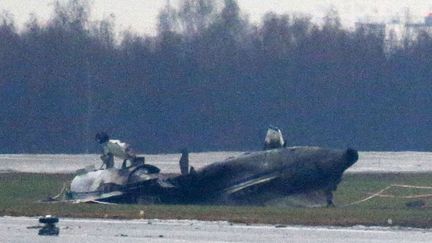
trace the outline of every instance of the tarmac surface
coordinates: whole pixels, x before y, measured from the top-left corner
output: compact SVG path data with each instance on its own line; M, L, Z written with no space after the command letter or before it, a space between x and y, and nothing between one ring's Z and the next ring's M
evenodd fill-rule
M81 154L77 155L63 154L0 154L0 173L17 171L18 172L51 173L73 173L77 170L88 166L98 168L102 165L99 155L93 154ZM428 152L359 152L359 161L347 170L348 173L375 172L432 172L432 153ZM151 154L145 155L146 163L152 164L159 167L162 173L180 173L178 162L180 158L180 154ZM217 161L222 161L229 157L238 156L244 152L206 152L204 153L190 153L190 165L197 169ZM120 167L122 161L116 161L116 166Z
M21 217L0 217L0 242L89 242L96 243L101 242L105 243L110 242L213 242L318 242L326 243L365 242L381 243L387 242L432 242L432 230L412 229L408 228L402 229L386 227L364 227L360 226L347 228L337 227L313 227L270 225L255 225L233 224L226 222L212 222L188 220L128 220L70 219L61 218L58 224L61 233L57 236L38 236L38 230L35 226L39 225L37 218Z

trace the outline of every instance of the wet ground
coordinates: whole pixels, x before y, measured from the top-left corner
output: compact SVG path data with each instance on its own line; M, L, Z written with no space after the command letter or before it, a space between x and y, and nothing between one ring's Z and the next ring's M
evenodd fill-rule
M335 227L309 227L274 225L254 225L232 224L225 222L210 222L190 220L132 220L128 221L118 220L74 219L61 219L58 225L60 229L60 236L38 236L38 229L33 227L38 225L38 219L25 217L0 217L0 242L90 242L94 243L101 242L221 242L318 242L326 243L365 242L432 242L432 230L387 228L383 227L368 228L360 226L347 228Z
M46 155L48 154L2 154L0 157L0 172L8 172L12 171L44 173L72 173L79 169L90 166L100 167L101 163L98 155L94 154L68 155L62 154ZM432 153L426 152L359 152L359 160L355 165L348 169L348 172L432 172ZM157 166L165 173L179 173L179 167L178 162L181 154L165 154L151 155L145 155L146 162ZM196 169L204 166L216 161L221 161L229 157L236 156L243 152L207 152L205 153L190 153L190 165L195 167ZM118 167L122 161L116 161Z

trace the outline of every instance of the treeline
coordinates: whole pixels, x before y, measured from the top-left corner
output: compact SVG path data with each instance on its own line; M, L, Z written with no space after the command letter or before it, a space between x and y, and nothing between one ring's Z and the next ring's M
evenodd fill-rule
M432 132L432 36L426 33L411 37L388 51L385 35L365 28L350 30L343 29L336 12L329 12L322 26L312 23L309 17L268 13L259 24L250 23L234 0L217 1L207 0L183 0L179 7L167 6L159 13L158 32L156 36L141 36L129 31L117 35L114 31L115 18L94 22L89 19L91 7L86 0L72 0L66 3L56 3L49 22L43 25L32 15L23 31L18 31L13 19L6 13L0 19L0 153L72 153L95 152L97 147L93 139L95 132L105 130L114 137L127 141L138 151L147 153L175 152L184 147L194 151L221 150L245 150L261 148L268 124L280 126L289 145L315 145L333 147L351 146L363 150L431 150Z

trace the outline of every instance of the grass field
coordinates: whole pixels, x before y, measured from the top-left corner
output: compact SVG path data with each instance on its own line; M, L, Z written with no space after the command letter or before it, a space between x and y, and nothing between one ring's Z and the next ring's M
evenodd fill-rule
M240 223L257 223L291 225L324 225L347 226L357 225L396 226L405 226L427 228L432 227L432 202L428 199L422 199L426 204L422 207L407 207L406 203L418 200L418 199L375 198L359 204L343 207L343 205L359 200L392 184L406 184L422 186L432 186L432 174L421 173L409 174L346 174L335 195L335 201L337 205L335 208L304 208L220 206L178 205L110 205L88 204L50 203L40 203L39 200L55 195L61 190L63 183L71 180L72 175L51 175L20 173L0 174L0 216L36 216L51 214L63 217L109 218L136 219L140 218L218 220L223 220ZM404 196L415 194L432 194L432 190L426 189L407 189L393 188L384 194Z

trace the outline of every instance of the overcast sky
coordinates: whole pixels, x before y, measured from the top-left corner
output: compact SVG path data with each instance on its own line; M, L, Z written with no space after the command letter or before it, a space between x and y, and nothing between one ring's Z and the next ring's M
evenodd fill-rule
M320 22L325 14L332 6L337 9L344 25L351 28L357 20L367 21L387 21L391 18L399 15L402 17L406 14L406 9L410 8L410 13L415 19L419 21L430 12L432 12L432 0L238 0L240 6L244 13L248 15L251 21L255 22L259 21L264 13L271 11L278 13L286 13L299 12L310 15L314 22ZM165 6L166 0L92 0L93 4L92 13L92 19L99 20L114 13L116 23L116 27L118 31L130 28L135 31L141 33L154 34L156 27L157 15L161 7ZM12 14L19 28L28 20L30 13L35 13L38 18L43 22L47 20L52 10L54 0L0 0L0 11L5 10ZM179 0L170 0L173 5L178 4Z

